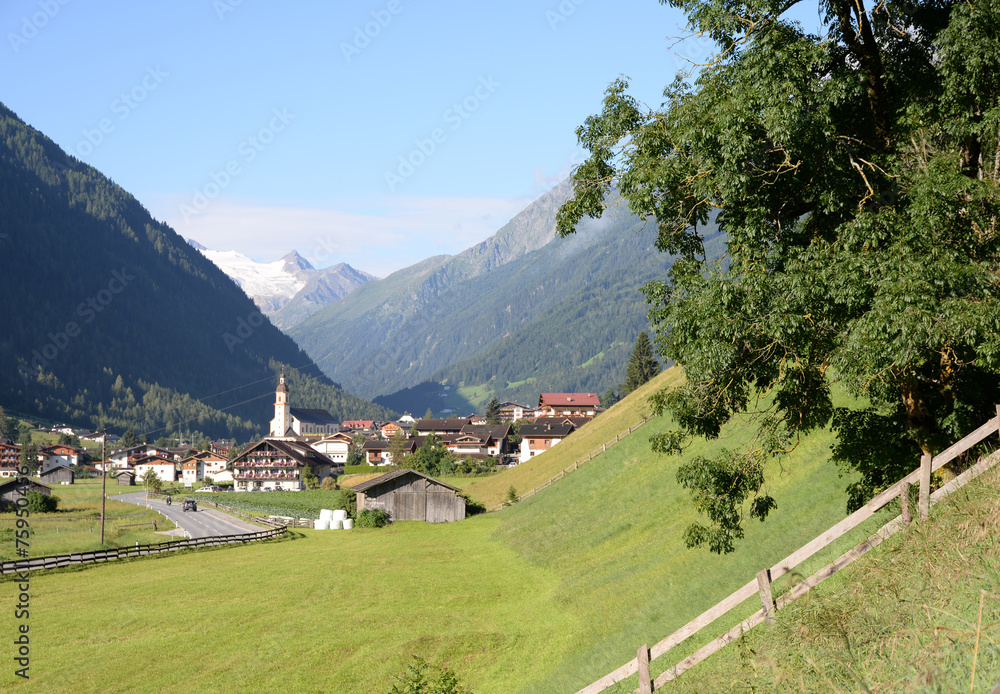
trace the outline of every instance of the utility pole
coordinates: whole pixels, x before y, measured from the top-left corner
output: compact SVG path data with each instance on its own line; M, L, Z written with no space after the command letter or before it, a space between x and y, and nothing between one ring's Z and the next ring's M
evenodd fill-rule
M101 544L104 545L105 517L106 493L107 468L106 447L106 426L103 430L102 443L102 496L101 519Z

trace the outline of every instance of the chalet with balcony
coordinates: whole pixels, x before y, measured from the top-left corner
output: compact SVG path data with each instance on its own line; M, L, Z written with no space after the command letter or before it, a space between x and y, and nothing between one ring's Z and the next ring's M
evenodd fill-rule
M21 451L21 446L8 439L0 439L0 478L5 477L18 477L19 460Z
M267 438L249 447L233 461L233 477L237 491L258 491L263 489L297 491L306 489L301 476L305 468L310 468L315 476L321 481L327 477L343 473L343 463L335 463L307 443L295 440L279 438Z

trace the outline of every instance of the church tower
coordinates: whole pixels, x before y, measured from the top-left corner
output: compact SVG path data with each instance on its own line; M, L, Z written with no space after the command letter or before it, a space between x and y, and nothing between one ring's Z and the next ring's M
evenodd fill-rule
M280 376L279 383L276 389L275 416L271 423L270 436L284 436L286 432L292 424L290 409L290 405L288 399L288 388L285 383L285 377L283 372Z

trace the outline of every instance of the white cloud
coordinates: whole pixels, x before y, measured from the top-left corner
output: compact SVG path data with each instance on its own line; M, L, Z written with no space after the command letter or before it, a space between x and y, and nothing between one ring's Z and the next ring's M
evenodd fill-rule
M272 262L295 248L318 268L345 262L359 269L382 277L433 255L457 253L489 237L531 202L531 198L484 198L399 196L353 200L338 209L323 209L256 205L237 199L216 199L197 215L182 215L179 208L190 201L182 196L146 196L146 202L154 216L167 222L182 236L194 239L212 250L237 250L260 262Z

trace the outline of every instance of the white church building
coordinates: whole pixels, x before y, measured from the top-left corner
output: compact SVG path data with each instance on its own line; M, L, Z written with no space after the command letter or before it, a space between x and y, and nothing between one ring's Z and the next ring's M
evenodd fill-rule
M337 433L340 429L340 424L325 410L297 408L291 407L289 401L289 391L282 372L276 390L275 415L270 424L270 437L315 437L319 438Z

